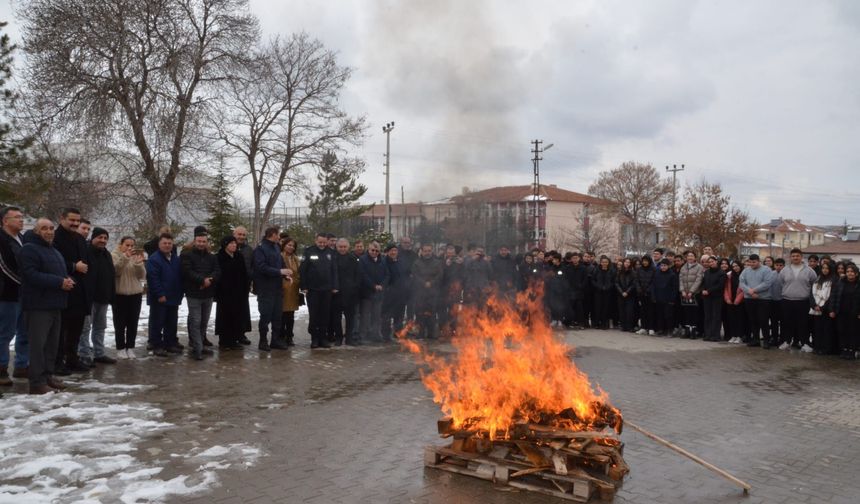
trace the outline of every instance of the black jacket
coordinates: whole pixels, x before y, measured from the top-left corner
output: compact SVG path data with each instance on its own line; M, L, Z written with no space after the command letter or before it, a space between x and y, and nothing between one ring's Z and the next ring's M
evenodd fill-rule
M632 271L620 271L616 274L615 287L619 294L627 293L628 298L632 298L636 287L635 280L635 273Z
M249 281L244 257L237 251L231 258L223 248L216 256L221 275L220 280L215 286L215 298L217 302L215 326L215 334L226 337L239 335L245 332L245 323L250 317L250 313L248 301L249 289Z
M108 304L112 302L114 298L116 286L116 273L111 253L106 249L100 249L91 245L89 247L89 268L86 278L90 285L87 286L91 293L93 302L104 304Z
M359 302L360 298L361 277L362 275L360 259L350 252L342 255L336 252L335 259L339 289L338 295L340 296L341 303L347 306L353 305Z
M67 273L75 282L75 286L68 296L67 311L90 315L92 304L92 298L88 288L87 275L76 271L75 264L81 260L89 266L88 247L85 239L75 231L68 231L60 225L56 230L53 246L64 258Z
M835 288L830 297L832 300L832 311L839 315L844 314L853 317L860 315L860 279L852 283L843 278L836 283Z
M665 272L659 270L655 273L654 280L652 284L652 297L655 302L662 303L674 303L678 297L678 292L679 286L678 277L674 270L670 269Z
M581 264L577 265L567 264L567 272L566 276L569 286L571 300L578 300L583 299L585 292L585 288L588 281L587 272L586 268Z
M641 298L650 298L652 294L652 286L655 275L658 272L652 267L641 267L635 271L635 282L637 295Z
M186 296L190 298L201 299L213 298L215 296L216 286L221 278L221 273L219 263L216 256L207 250L202 251L193 247L184 251L181 255L181 259L183 286ZM212 281L209 287L203 288L202 285L205 279L211 277Z
M13 237L7 234L4 230L0 229L0 301L9 302L19 302L19 287L21 283L20 274L18 265L17 256L23 244L23 235L18 236L21 243Z
M496 255L491 262L492 270L492 281L500 291L510 291L517 289L518 277L515 258L510 255L503 257L500 255Z
M606 270L596 268L590 278L591 285L594 290L606 292L614 289L615 285L614 271L610 268Z
M26 236L25 243L19 254L18 260L22 282L20 290L20 299L22 310L26 311L41 310L51 311L66 309L68 293L62 289L63 280L68 277L65 260L57 250L37 235L31 233Z
M300 281L301 289L306 290L339 290L339 283L337 267L335 260L337 252L327 247L320 249L316 245L305 248L303 258L300 267Z
M709 298L722 300L723 296L726 279L726 273L718 267L716 268L709 268L705 270L702 283L701 290L708 291L708 296Z

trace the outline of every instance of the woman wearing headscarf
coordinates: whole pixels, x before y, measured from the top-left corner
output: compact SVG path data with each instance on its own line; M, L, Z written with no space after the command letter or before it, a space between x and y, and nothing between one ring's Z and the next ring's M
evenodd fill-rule
M232 235L221 239L221 248L217 254L217 258L221 271L221 281L216 284L215 299L217 303L216 308L215 333L219 338L219 349L238 349L243 347L239 341L245 330L245 320L250 317L247 300L249 295L249 279L243 256L238 251L238 243Z

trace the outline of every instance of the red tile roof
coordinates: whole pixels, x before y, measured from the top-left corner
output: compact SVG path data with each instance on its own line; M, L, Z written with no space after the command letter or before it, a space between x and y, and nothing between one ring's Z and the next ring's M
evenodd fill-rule
M837 254L860 254L860 241L845 241L840 240L836 241L833 241L820 245L813 246L802 249L805 254L810 254L814 253L819 255L826 254L836 255Z
M451 200L456 203L471 200L491 203L531 201L533 194L533 185L523 185L521 186L509 186L497 187L469 193L452 197ZM611 201L559 188L555 186L541 184L539 193L544 201L552 201L604 205L612 205Z

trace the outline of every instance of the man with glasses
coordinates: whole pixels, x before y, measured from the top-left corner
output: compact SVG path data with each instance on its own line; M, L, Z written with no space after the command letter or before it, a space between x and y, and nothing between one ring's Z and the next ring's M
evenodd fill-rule
M388 284L388 270L381 256L380 244L376 242L371 242L367 249L367 253L360 258L361 279L360 286L360 342L365 343L381 343L381 314L384 294L384 290Z
M0 231L0 385L8 386L13 384L7 372L10 358L9 345L13 337L15 338L15 356L13 378L27 378L28 364L28 341L24 319L19 300L19 291L21 279L17 256L23 245L22 231L24 226L23 214L19 207L9 206L0 210L0 220L2 224Z

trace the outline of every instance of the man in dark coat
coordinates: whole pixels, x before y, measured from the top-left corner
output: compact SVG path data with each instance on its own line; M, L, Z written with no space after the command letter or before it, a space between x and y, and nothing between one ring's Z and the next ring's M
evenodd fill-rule
M586 324L586 315L584 307L584 301L588 280L587 268L582 264L580 252L573 252L570 257L566 276L569 286L571 309L570 313L572 325L576 328L583 328Z
M440 305L438 309L439 317L439 327L444 336L450 335L454 329L454 323L453 319L457 309L460 305L462 298L463 274L463 258L458 254L457 247L453 245L448 245L445 250L445 256L443 260L443 274L440 287L439 300Z
M387 266L381 257L380 245L376 242L370 242L366 253L360 257L360 263L362 276L360 285L361 311L359 335L361 343L376 343L381 342L381 322L384 291L387 287L389 278Z
M414 305L411 300L411 289L407 286L411 286L412 266L418 260L418 255L413 249L413 242L410 237L404 236L400 241L398 248L398 256L399 268L405 287L404 292L405 298L406 320L410 321L414 319L415 313Z
M291 278L292 272L286 266L279 247L280 239L280 230L276 227L269 227L264 232L264 238L254 251L253 282L258 304L258 310L260 315L259 326L259 338L258 349L262 351L270 351L270 349L287 349L288 346L282 336L283 278ZM268 341L268 332L271 327L271 346Z
M248 279L249 285L248 289L250 293L250 286L253 279L254 249L248 242L248 234L247 229L243 226L237 226L233 232L233 236L236 240L237 244L237 252L242 258L245 263L245 269ZM243 320L243 333L239 336L239 343L250 346L251 342L244 333L252 330L250 315L250 310L248 307L248 299L246 298L244 302L246 309L242 312L248 314Z
M203 353L212 354L211 349L203 348L213 345L207 338L206 334L214 299L216 285L220 281L221 273L217 258L209 249L208 233L205 227L197 226L194 231L194 240L191 248L183 251L181 258L183 285L188 307L188 316L187 321L190 346L190 356L197 360L202 360Z
M418 260L412 264L412 293L411 300L414 305L418 330L417 338L436 338L436 315L437 297L442 282L443 272L442 262L434 258L431 244L425 244L421 246Z
M351 253L349 243L346 239L342 238L336 241L336 254L335 259L339 288L337 293L332 296L331 309L331 317L329 322L328 339L329 343L340 347L344 342L348 345L355 345L359 344L355 339L356 329L355 325L360 301L359 292L361 281L361 268L358 257ZM345 333L342 322L345 318Z
M152 349L155 356L166 357L170 353L179 355L182 351L177 338L178 309L183 297L181 265L181 259L176 256L173 236L168 233L160 235L157 251L148 258L146 267L147 281L147 303L150 307L149 320L149 345Z
M388 271L388 286L385 290L382 311L382 342L389 342L393 340L393 336L403 328L405 307L409 288L408 279L403 275L399 258L399 250L396 245L392 244L385 248L384 262Z
M88 288L92 297L92 305L90 323L85 325L85 329L81 335L78 352L82 362L89 365L94 362L104 364L115 364L116 360L105 354L104 340L107 323L107 314L109 306L114 300L116 284L116 273L111 253L107 249L109 235L107 231L100 227L93 228L88 252L89 256L89 269L87 274Z
M488 259L485 255L483 247L477 247L474 251L472 257L466 257L464 264L464 303L476 306L481 306L486 299L487 292L490 285L490 279L492 272L491 266Z
M215 334L219 336L219 348L224 350L242 348L239 337L244 334L245 320L249 315L248 299L249 291L249 282L244 257L239 254L237 241L234 236L228 236L221 240L221 248L217 255L221 277L220 281L216 283L215 300L217 304L216 311Z
M29 380L29 393L34 394L44 394L53 390L64 389L65 385L54 377L56 357L61 326L62 310L66 308L69 293L74 287L75 281L69 276L65 259L52 245L55 234L54 225L49 219L41 218L37 222L33 233L28 234L25 245L21 248L18 258L21 276L20 300L25 316L30 345Z
M515 259L510 255L510 249L506 246L500 246L497 256L493 257L491 264L492 270L491 280L493 285L496 289L499 296L514 302L518 278L517 268Z
M2 225L0 232L0 385L12 385L12 381L9 377L8 368L10 358L9 347L11 340L15 338L15 356L13 378L27 378L29 355L26 327L19 299L19 291L21 283L20 270L17 259L18 254L23 244L23 213L18 207L4 207L0 213L0 221Z
M300 269L300 280L301 290L305 293L309 314L309 331L312 340L311 348L328 348L332 345L327 342L328 326L331 316L331 306L332 296L338 292L339 287L337 266L335 262L335 252L328 247L328 237L323 233L317 233L314 246L306 247Z
M89 270L88 248L85 239L78 233L81 217L80 211L73 208L66 208L61 212L60 225L55 232L54 246L62 255L66 263L67 271L75 282L74 287L68 296L67 308L63 309L60 340L62 350L57 356L56 374L65 375L75 372L87 372L90 368L79 361L78 348L86 317L91 311L92 301L88 286L87 274Z

